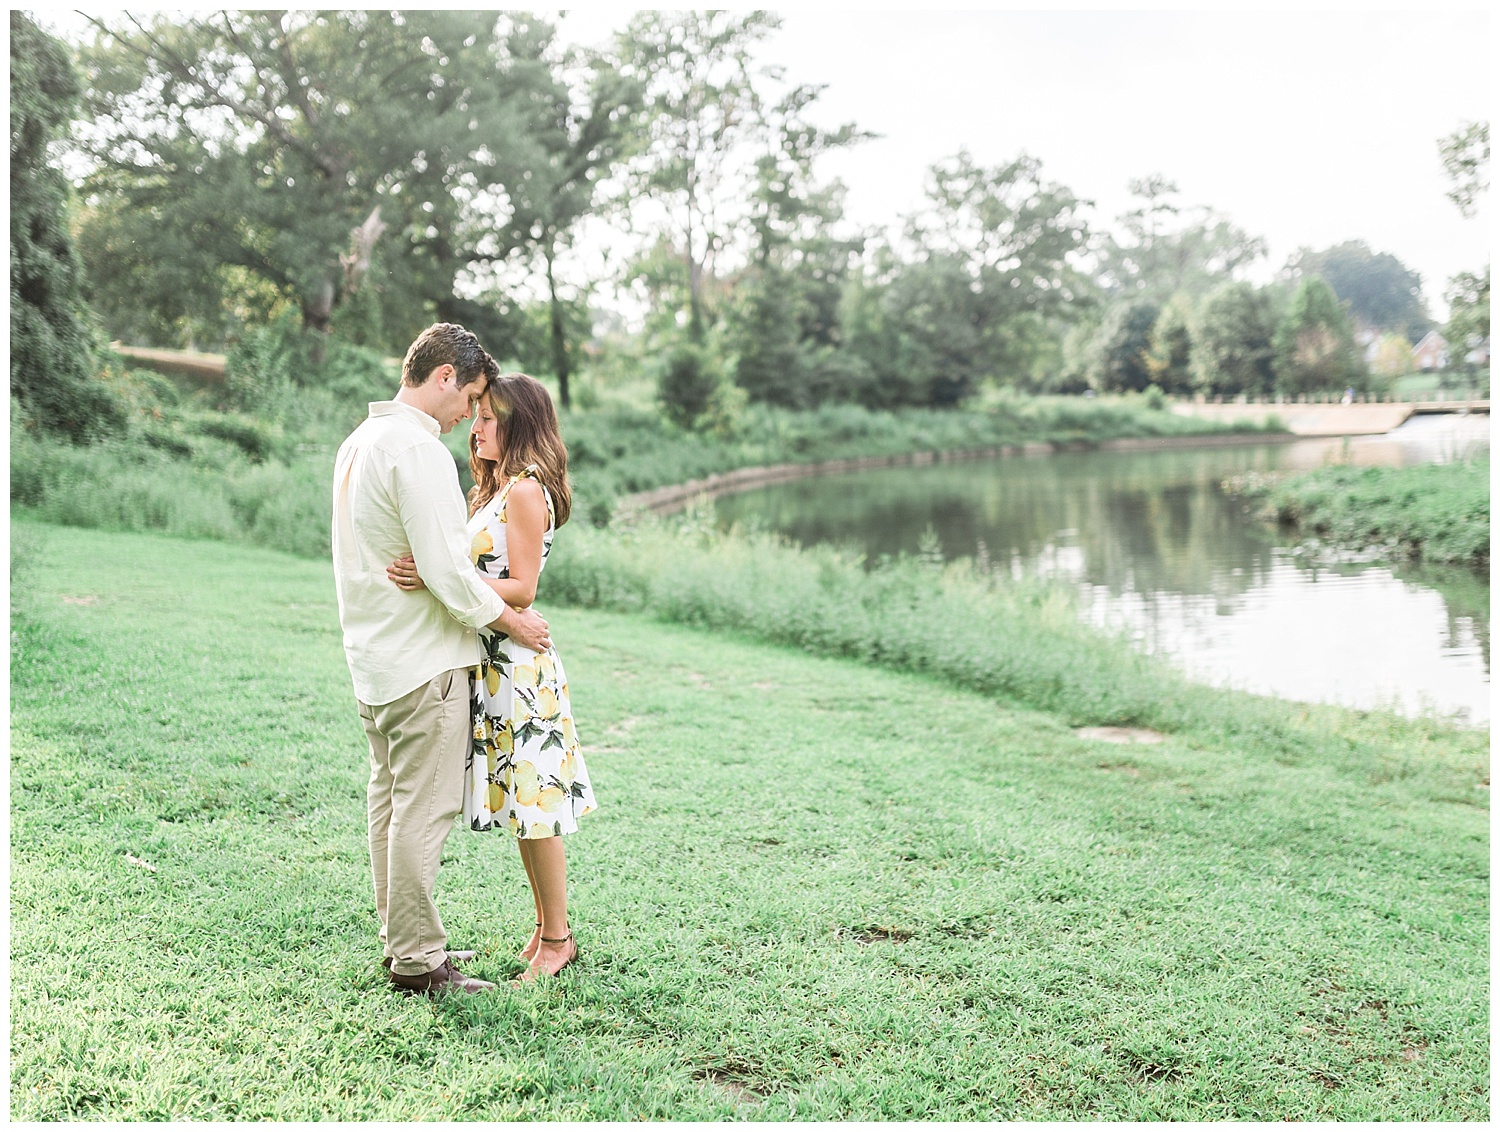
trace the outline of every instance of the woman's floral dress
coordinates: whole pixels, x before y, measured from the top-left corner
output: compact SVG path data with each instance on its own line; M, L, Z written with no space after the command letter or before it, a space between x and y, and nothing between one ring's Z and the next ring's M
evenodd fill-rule
M542 838L574 832L579 818L597 808L575 731L564 668L553 647L540 654L488 629L479 631L485 658L474 672L472 701L473 737L465 771L464 818L471 830L507 827L519 838ZM535 464L515 476L468 520L472 559L479 571L495 579L509 578L506 533L506 500L515 483L525 476L539 481ZM555 516L550 493L543 484L548 514L541 565L544 570L555 533Z

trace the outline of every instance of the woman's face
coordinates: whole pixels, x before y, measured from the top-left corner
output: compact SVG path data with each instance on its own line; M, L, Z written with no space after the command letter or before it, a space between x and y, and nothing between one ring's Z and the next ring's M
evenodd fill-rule
M500 457L497 441L498 422L490 397L486 395L480 399L476 409L476 415L470 430L476 453L479 458L491 461L498 461Z

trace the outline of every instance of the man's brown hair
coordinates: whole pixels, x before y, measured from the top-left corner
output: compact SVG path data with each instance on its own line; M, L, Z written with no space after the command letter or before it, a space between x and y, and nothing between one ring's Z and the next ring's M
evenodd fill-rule
M446 364L453 365L457 374L457 383L461 388L482 377L490 381L499 375L498 365L482 347L474 334L458 324L436 323L424 330L410 346L403 362L401 382L406 386L418 387L424 384L434 369Z

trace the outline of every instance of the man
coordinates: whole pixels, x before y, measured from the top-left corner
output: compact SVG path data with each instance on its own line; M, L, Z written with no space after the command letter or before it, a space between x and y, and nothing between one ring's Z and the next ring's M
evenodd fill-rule
M470 560L465 509L452 456L438 437L468 416L499 369L472 333L452 323L433 324L414 341L404 359L400 389L392 401L370 403L368 418L346 439L337 456L333 494L333 561L345 650L372 758L368 790L369 843L380 934L391 983L408 993L487 990L494 985L465 975L454 964L433 895L443 845L461 808L465 752L471 736L469 671L481 660L476 628L487 625L536 650L548 648L547 624L536 612L511 610L479 577ZM426 589L403 592L386 575L388 563L410 554Z

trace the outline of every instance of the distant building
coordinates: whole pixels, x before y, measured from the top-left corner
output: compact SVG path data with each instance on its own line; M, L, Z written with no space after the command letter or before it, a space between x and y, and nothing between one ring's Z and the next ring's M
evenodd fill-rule
M1423 372L1445 368L1448 362L1447 343L1436 331L1430 331L1412 348L1413 358L1418 370Z
M1475 342L1471 339L1472 347L1465 355L1464 359L1467 364L1475 366L1486 367L1490 365L1490 340L1487 336Z

